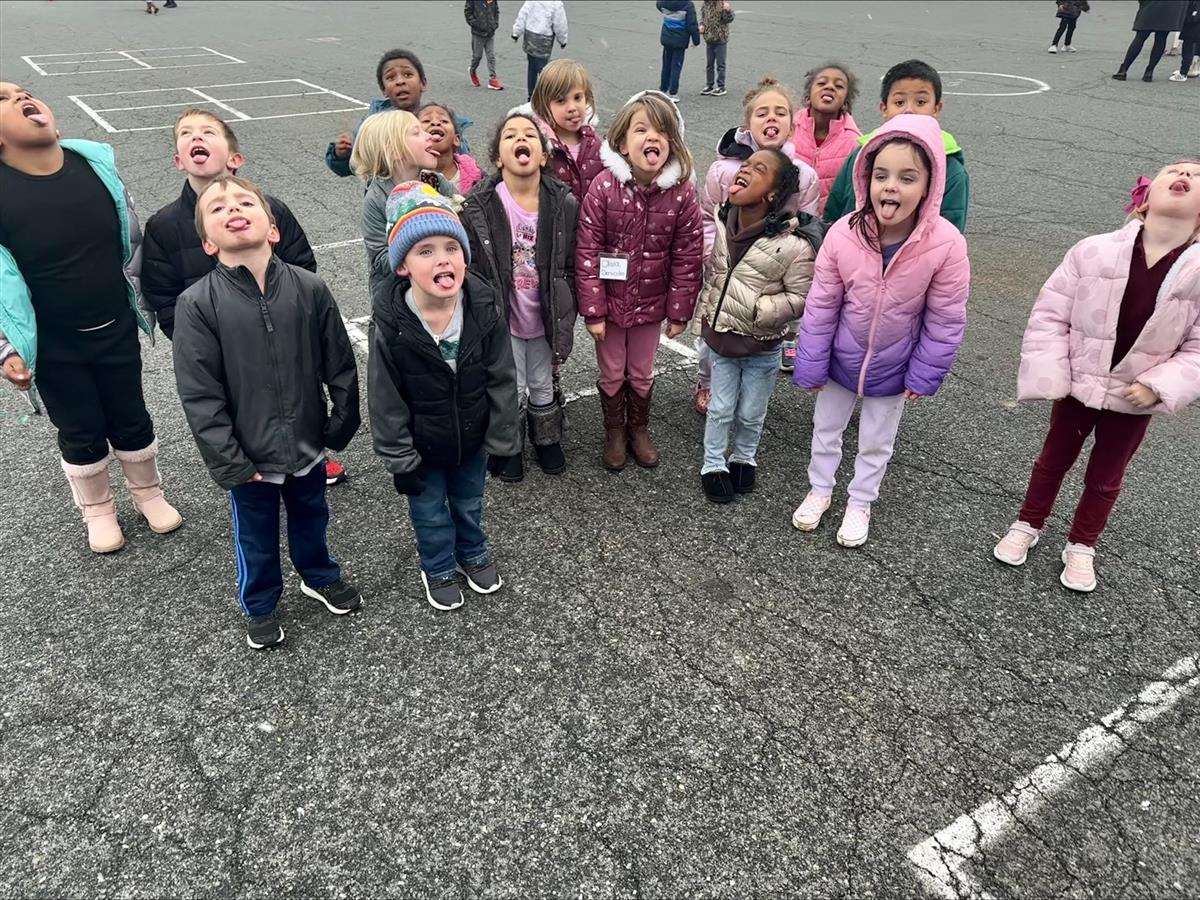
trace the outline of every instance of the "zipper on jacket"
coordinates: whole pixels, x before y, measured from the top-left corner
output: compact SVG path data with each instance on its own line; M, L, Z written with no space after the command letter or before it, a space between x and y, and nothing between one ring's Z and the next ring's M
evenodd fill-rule
M715 307L710 327L716 332L716 323L719 317L728 288L731 281L733 272L735 267L731 267L727 272L727 276L717 303Z

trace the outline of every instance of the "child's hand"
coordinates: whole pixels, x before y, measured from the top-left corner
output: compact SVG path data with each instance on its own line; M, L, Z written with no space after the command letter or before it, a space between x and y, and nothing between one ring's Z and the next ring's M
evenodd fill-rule
M921 399L922 395L908 389L904 390L904 397L906 401L915 401Z
M686 323L668 322L666 330L666 337L669 339L673 339L682 334L686 327Z
M262 482L263 478L261 474L256 472L249 478L247 483Z
M586 327L589 333L597 343L603 342L606 335L606 323L603 321L593 324L587 324Z
M338 158L346 158L350 156L352 150L353 138L349 133L342 133L335 138L334 147L334 155Z
M23 359L15 354L8 357L3 363L2 370L4 377L22 391L28 391L31 385L32 373L26 366Z
M807 388L807 392L815 396L819 394L823 389L824 385L819 386Z
M1153 406L1159 402L1160 398L1152 389L1140 383L1136 382L1123 390L1123 396L1135 406L1141 409L1147 409Z

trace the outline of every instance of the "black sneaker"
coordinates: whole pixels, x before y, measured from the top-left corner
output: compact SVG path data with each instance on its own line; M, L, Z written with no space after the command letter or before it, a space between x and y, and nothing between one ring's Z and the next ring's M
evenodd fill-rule
M503 582L494 563L489 561L472 566L466 566L460 563L456 565L457 571L466 577L468 585L473 592L483 595L494 593L502 587Z
M729 473L734 491L740 495L754 491L756 478L756 466L742 463L729 462Z
M421 576L427 600L431 606L440 611L449 611L457 609L463 605L465 601L456 576L452 576L432 582L423 570Z
M362 600L360 592L354 587L340 579L330 584L315 588L309 586L302 581L300 586L302 593L314 599L320 600L330 612L336 615L343 615L356 610L360 608Z
M706 86L700 93L701 96L708 96L712 95L714 90L712 86Z
M248 617L246 640L249 647L258 650L277 647L283 643L285 635L274 612L265 615Z
M712 96L719 97L727 95L726 87L720 86L715 89L712 93Z
M701 478L704 494L709 501L720 504L726 504L732 502L735 498L735 493L729 472L720 471L702 474Z

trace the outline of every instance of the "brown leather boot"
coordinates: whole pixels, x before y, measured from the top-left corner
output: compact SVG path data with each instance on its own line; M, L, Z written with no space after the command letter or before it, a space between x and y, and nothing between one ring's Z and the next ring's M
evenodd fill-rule
M626 384L627 406L626 420L628 441L636 462L640 467L651 468L657 466L659 461L659 453L649 434L648 429L652 396L652 390L644 397L640 396L630 385Z
M603 413L605 433L605 445L602 454L602 465L611 471L621 471L627 464L626 445L627 441L626 428L626 392L623 386L615 396L608 396L601 387L599 392Z

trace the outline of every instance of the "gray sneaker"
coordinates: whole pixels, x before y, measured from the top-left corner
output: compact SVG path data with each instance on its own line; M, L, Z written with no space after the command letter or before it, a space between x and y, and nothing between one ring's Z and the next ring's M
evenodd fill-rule
M456 576L449 576L432 582L423 570L421 576L427 600L431 606L440 611L451 611L457 609L463 605L465 601Z
M460 563L456 567L458 572L464 575L471 590L478 594L485 595L493 593L502 588L503 582L494 563L489 561L473 566L466 566Z
M265 615L248 617L246 640L249 647L258 650L276 647L282 644L284 640L284 632L277 619L276 614L272 612Z

